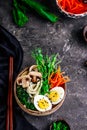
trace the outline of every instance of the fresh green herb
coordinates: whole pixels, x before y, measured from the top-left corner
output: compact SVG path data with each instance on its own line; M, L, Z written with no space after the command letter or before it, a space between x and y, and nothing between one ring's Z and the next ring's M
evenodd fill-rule
M50 12L48 8L35 0L21 0L21 2L22 2L28 7L32 9L38 13L38 14L44 18L48 19L49 20L53 23L57 22L58 21L58 17L54 14Z
M56 129L56 123L54 122L53 124L53 128Z
M43 55L42 52L41 48L38 48L36 49L32 52L32 56L36 61L36 63L38 67L38 71L42 73L42 77L43 81L41 89L41 94L43 94L44 96L44 94L49 92L49 88L48 79L51 73L56 71L57 67L57 65L62 61L60 60L57 59L58 55L59 54L53 55L50 57L47 55ZM56 61L58 60L58 62Z
M29 102L28 98L29 100L29 96L25 89L21 86L17 85L17 95L21 103L26 106L26 108L33 110L36 110L36 108L35 108L33 103Z
M52 129L50 130L70 130L70 128L68 124L64 121L55 121L57 122L53 122L52 125Z
M14 0L13 3L13 18L15 23L20 27L24 26L27 21L28 23L29 18L25 15L26 10L27 10L25 6L21 5L16 1L18 0Z

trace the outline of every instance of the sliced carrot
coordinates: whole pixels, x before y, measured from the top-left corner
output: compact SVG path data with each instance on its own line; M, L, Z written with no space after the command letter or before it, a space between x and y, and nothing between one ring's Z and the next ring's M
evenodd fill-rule
M71 9L72 7L71 1L69 0L66 1L67 5L67 8Z
M71 4L73 8L73 6L75 1L73 0L71 0Z
M63 9L68 12L72 13L79 14L86 12L87 12L87 5L82 2L84 1L80 0L58 0L58 2L62 8Z
M56 73L52 73L48 79L48 81L51 89L52 88L58 86L70 81L71 80L67 77L69 76L64 76L62 75L66 73L65 72L61 72L61 69L59 65L57 72Z
M66 7L66 0L63 0L62 6L64 10Z

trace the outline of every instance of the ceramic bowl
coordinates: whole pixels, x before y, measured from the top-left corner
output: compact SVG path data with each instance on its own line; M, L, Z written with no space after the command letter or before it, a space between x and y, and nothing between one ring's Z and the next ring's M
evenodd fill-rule
M59 2L60 1L56 0L56 4L58 8L60 11L61 12L67 16L73 18L79 18L83 17L87 15L87 12L84 12L80 14L75 14L68 12L63 9L59 3Z
M68 128L68 130L71 130L70 125L64 120L66 119L61 119L63 118L59 119L58 119L54 121L50 124L49 130L53 130L53 123L57 123L60 122L64 124L66 124L66 125ZM56 127L55 130L57 130ZM62 128L62 130L63 130L63 129Z
M29 69L29 67L25 68L22 72L20 72L16 79L14 83L14 95L17 103L22 110L31 115L36 116L44 116L49 115L53 113L61 107L65 99L66 95L66 94L67 89L66 84L64 84L60 87L63 87L64 91L65 91L63 99L62 98L61 102L57 103L59 104L53 106L52 109L45 112L41 112L36 110L32 110L27 108L22 104L17 96L17 78L22 75L26 74Z

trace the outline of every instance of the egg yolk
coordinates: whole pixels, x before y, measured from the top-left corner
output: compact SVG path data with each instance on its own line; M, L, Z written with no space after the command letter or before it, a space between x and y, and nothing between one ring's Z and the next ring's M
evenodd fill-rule
M40 99L38 102L38 104L39 108L44 109L45 109L49 107L49 103L44 99Z
M56 91L51 91L48 97L49 97L49 99L53 102L59 101L58 100L60 97L59 93Z

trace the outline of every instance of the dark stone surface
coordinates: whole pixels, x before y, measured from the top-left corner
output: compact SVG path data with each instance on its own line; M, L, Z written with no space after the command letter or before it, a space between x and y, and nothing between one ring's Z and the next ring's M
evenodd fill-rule
M15 25L12 19L12 10L11 1L9 0L0 0L0 24L2 25L10 32L19 40L22 47L23 47L24 55L23 62L21 70L28 66L32 65L34 63L34 59L33 61L31 55L31 50L35 48L36 47L40 47L42 48L44 53L48 53L49 55L52 53L56 53L58 52L63 60L61 64L62 70L66 72L66 74L70 76L71 80L71 82L67 83L67 95L65 100L64 103L61 108L54 113L48 116L44 117L34 117L25 113L23 113L27 120L40 130L48 130L49 124L54 120L58 118L63 118L70 124L71 128L71 130L87 130L87 69L85 66L84 68L84 63L87 59L87 44L84 40L82 36L82 29L87 23L87 16L83 17L84 18L75 19L69 18L65 16L57 10L54 0L53 2L49 0L44 0L45 3L50 7L52 12L53 12L59 16L59 20L57 23L53 24L46 20L38 16L31 12L28 13L29 17L29 21L24 27L20 28Z

